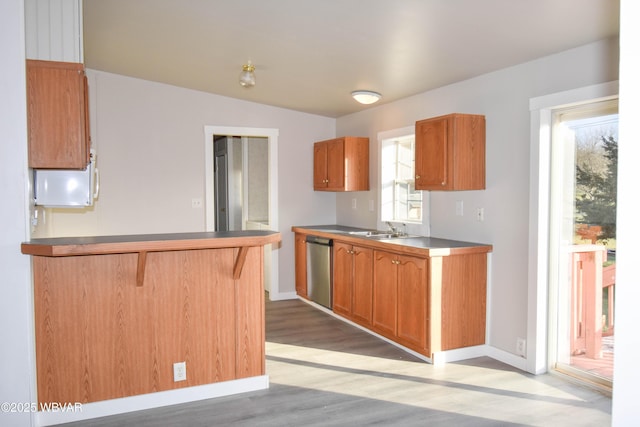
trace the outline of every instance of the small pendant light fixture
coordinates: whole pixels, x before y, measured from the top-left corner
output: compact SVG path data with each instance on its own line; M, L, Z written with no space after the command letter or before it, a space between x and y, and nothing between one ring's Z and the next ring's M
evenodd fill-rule
M251 64L250 59L247 64L243 65L242 70L239 77L239 82L242 87L249 88L253 87L255 84L255 73L254 75L255 66Z
M382 97L379 93L371 91L363 90L353 91L351 94L354 99L358 102L362 104L372 104L378 101Z

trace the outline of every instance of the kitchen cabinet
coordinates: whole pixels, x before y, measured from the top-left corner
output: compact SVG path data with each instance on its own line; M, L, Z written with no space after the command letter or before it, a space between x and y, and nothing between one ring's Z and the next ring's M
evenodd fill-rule
M439 356L446 351L485 344L487 275L488 253L492 251L491 245L428 237L396 238L389 241L349 233L362 230L333 225L328 226L291 227L293 232L301 236L312 235L334 240L333 270L334 286L333 309L335 313L395 342L429 358L435 363L443 359ZM299 269L306 268L304 262L296 260L296 278Z
M308 299L307 290L307 274L306 251L306 236L303 234L295 233L295 251L294 255L295 261L295 287L297 295Z
M36 169L85 169L89 162L90 141L88 107L88 87L83 64L35 60L27 60L27 103L29 167Z
M369 139L365 137L343 137L331 140L316 142L314 146L314 175L313 179L315 191L369 191Z
M375 330L399 343L423 353L426 349L428 328L427 303L427 262L425 258L403 255L392 252L375 250L374 255L374 293L373 326Z
M342 315L356 322L367 326L371 324L372 314L372 297L373 249L361 247L342 242L334 241L334 249L333 308L334 312Z
M450 190L474 190L485 189L485 117L481 115L461 114L452 114L418 121L415 125L415 190L429 190L433 191Z

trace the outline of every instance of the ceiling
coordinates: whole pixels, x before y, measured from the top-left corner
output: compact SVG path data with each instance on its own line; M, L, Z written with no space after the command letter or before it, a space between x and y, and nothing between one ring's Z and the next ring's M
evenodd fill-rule
M619 0L238 0L83 0L84 61L87 68L99 70L329 117L338 117L575 47L605 38L617 36L619 31ZM256 87L246 89L238 84L238 75L248 59L256 66ZM358 104L349 96L353 90L374 90L384 97L371 107Z

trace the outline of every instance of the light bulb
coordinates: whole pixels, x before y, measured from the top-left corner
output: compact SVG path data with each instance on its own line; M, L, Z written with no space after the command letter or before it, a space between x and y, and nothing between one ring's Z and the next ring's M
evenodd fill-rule
M353 91L352 94L353 98L358 102L362 104L371 104L376 102L382 97L379 93L371 91Z
M255 84L255 76L254 72L255 68L250 61L247 64L243 65L242 72L240 73L239 80L240 85L247 88L253 87Z

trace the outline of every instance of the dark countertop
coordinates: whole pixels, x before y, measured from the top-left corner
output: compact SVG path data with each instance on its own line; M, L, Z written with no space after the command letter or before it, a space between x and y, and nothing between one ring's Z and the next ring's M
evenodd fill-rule
M282 239L279 232L264 230L246 230L242 231L210 232L175 233L159 234L122 235L67 237L33 239L21 245L22 253L31 255L54 256L63 256L151 251L183 250L251 246L260 246L278 242Z
M349 232L368 231L372 230L354 227L335 225L313 225L311 226L296 226L292 227L292 231L299 233L335 239L341 241L353 244L357 244L377 248L430 256L443 256L466 253L484 253L492 251L492 245L480 243L461 241L440 238L410 235L401 237L391 238L368 237L349 234Z

